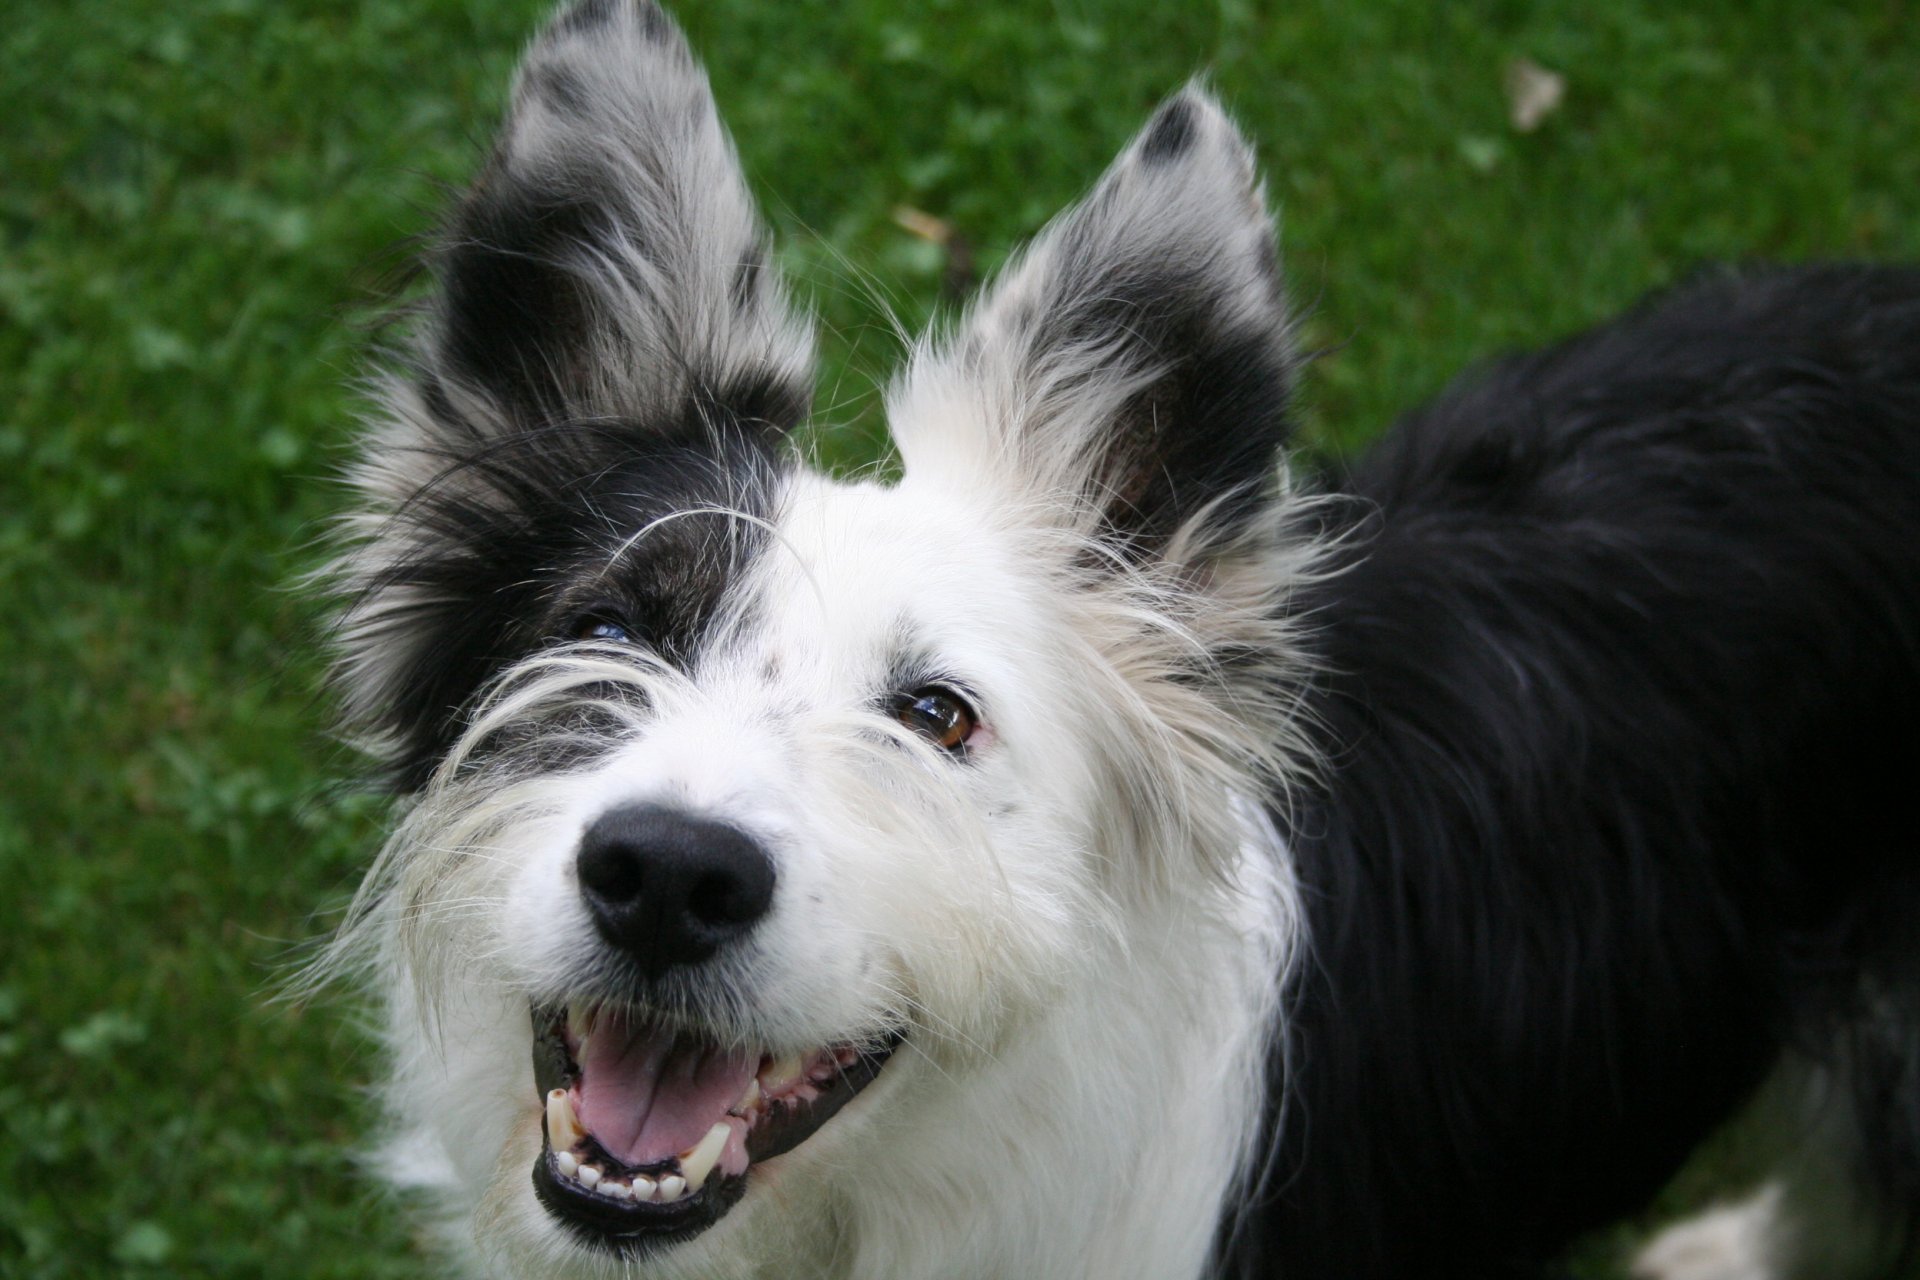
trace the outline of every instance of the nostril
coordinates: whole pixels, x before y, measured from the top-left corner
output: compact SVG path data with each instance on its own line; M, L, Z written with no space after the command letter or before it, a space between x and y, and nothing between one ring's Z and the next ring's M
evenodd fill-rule
M603 814L585 832L575 861L581 894L598 933L649 973L704 960L750 929L771 907L776 876L772 862L757 842L734 827L673 809L637 805Z
M617 839L594 840L591 835L583 843L577 865L580 881L590 893L608 902L628 902L639 894L643 886L642 853L637 848Z
M757 918L766 908L755 892L755 887L736 875L710 874L699 879L689 894L688 907L690 915L704 922L722 926L742 923Z

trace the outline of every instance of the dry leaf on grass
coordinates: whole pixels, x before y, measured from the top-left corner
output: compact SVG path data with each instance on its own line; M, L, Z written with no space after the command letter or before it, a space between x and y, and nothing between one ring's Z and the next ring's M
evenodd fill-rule
M1517 132L1528 133L1536 130L1547 117L1560 107L1564 98L1566 83L1564 76L1522 56L1511 61L1506 69L1505 84L1512 126Z

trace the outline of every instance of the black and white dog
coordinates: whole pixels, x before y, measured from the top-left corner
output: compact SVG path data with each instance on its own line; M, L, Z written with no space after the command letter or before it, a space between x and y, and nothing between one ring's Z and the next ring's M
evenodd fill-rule
M1843 268L1721 277L1559 348L1495 366L1403 424L1349 475L1303 481L1284 461L1294 354L1270 226L1247 146L1202 90L1171 98L1082 202L1055 220L950 333L922 344L887 400L904 477L844 482L799 467L786 438L809 412L810 331L788 304L703 77L670 20L644 0L583 0L528 53L499 144L427 262L436 288L388 370L353 478L338 672L349 720L407 799L330 962L362 971L383 1002L392 1069L383 1171L430 1196L451 1248L474 1274L531 1277L1474 1277L1534 1275L1580 1231L1640 1207L1700 1139L1761 1089L1817 1118L1780 1183L1654 1245L1640 1265L1662 1277L1872 1275L1907 1244L1920 1135L1914 794L1920 773L1920 274ZM1812 1242L1821 1222L1850 1239L1850 1262Z

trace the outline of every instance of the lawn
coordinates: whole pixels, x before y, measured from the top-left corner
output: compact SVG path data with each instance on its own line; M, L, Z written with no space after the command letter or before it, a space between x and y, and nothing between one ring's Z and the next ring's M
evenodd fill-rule
M420 1276L429 1270L400 1213L357 1178L351 1155L374 1065L346 1002L273 1003L289 964L324 930L380 837L381 807L350 785L356 762L327 738L313 603L291 588L340 498L330 479L352 434L366 319L394 296L407 239L429 228L446 187L472 172L541 1L69 0L9 7L0 47L0 740L9 743L0 814L0 1275L37 1278L134 1275ZM833 459L868 457L885 434L874 389L899 351L887 308L915 328L1087 183L1160 96L1202 68L1259 142L1309 343L1325 349L1301 396L1304 438L1316 449L1356 445L1471 359L1590 323L1707 258L1920 257L1920 24L1902 3L1624 0L1614 3L1076 0L1018 5L860 0L709 0L680 6L796 275L824 321L820 438ZM1505 70L1522 56L1565 77L1564 104L1529 133L1509 123ZM960 238L961 259L900 225L901 206L938 218Z

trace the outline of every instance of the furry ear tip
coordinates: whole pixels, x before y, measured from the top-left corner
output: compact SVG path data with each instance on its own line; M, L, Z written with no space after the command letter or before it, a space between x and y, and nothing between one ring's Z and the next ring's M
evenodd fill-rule
M511 118L543 119L562 133L593 134L596 128L603 149L617 137L606 133L612 117L641 103L710 102L695 55L673 20L653 0L576 0L554 13L530 44L516 73Z
M1225 155L1242 165L1249 176L1252 172L1252 149L1203 77L1196 77L1163 101L1137 135L1132 149L1138 162L1153 167L1170 166L1212 155Z
M677 40L677 29L664 10L653 0L574 0L556 11L541 35L543 41L573 36L602 37L628 28L648 41Z

